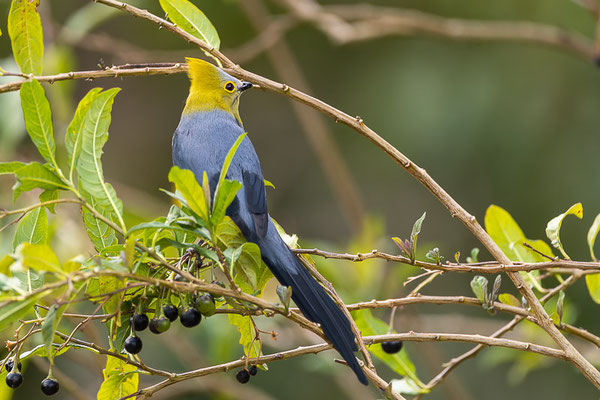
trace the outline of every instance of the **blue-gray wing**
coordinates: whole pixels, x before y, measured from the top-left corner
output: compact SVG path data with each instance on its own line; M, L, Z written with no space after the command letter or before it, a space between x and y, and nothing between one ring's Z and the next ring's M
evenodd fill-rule
M266 190L262 176L262 174L258 174L252 171L244 170L242 174L245 197L248 209L252 215L256 232L259 237L264 238L266 235L268 227L268 216L266 194Z

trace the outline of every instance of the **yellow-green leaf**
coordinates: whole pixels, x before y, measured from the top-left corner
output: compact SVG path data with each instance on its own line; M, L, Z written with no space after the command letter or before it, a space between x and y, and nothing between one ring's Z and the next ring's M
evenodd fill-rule
M193 172L189 170L183 170L176 166L171 168L168 177L169 181L175 185L177 191L181 193L190 209L204 220L208 222L208 211L206 206L206 202L203 190L199 184Z
M46 166L48 165L42 165L36 162L33 162L21 168L16 171L17 183L13 188L14 191L13 196L14 201L24 192L37 188L48 190L65 189L68 187L63 184L59 177Z
M521 305L519 301L514 295L507 293L501 293L498 298L501 303L512 306L516 307L520 307Z
M43 87L39 82L34 80L22 84L20 91L21 102L27 131L33 142L42 156L54 169L58 170L55 154L56 147L53 132L52 118L50 106Z
M218 50L220 46L220 39L217 31L210 21L202 11L197 8L194 4L187 0L160 0L161 7L167 14L169 19L181 29L198 38ZM213 56L206 52L204 53L214 58ZM214 59L221 65L220 60Z
M600 231L600 214L598 214L594 220L594 221L589 230L587 236L587 240L590 251L591 258L595 261L597 261L597 259L594 252L594 247L595 241L599 231Z
M47 356L51 364L54 364L53 340L60 321L64 312L65 307L60 308L55 304L51 306L41 327L42 332L42 336L44 343L46 351Z
M591 297L596 303L600 304L600 274L590 274L585 276L586 283L588 291Z
M389 354L385 353L380 344L375 344L368 347L369 351L397 373L401 375L409 377L420 386L423 387L424 385L418 378L416 374L416 369L404 348L399 353L393 354ZM384 322L372 315L371 311L367 309L351 312L358 328L364 336L383 335L388 333L388 325Z
M37 12L37 7L40 0L13 0L10 9L8 19L8 30L11 41L13 53L15 59L20 68L22 73L27 74L41 75L42 71L43 45L43 36L40 16Z
M83 128L81 150L77 164L77 171L82 189L92 197L97 204L116 220L122 229L127 231L123 219L123 206L113 187L104 180L103 170L101 159L104 145L108 138L108 130L111 120L111 114L114 98L120 89L112 88L96 95L90 105L83 124Z
M26 164L22 162L14 161L10 162L1 162L0 165L0 175L11 174L15 174L17 170L26 166Z
M62 273L62 269L59 261L56 255L48 245L44 244L38 244L22 243L16 250L17 257L23 266L30 268L37 271L46 271Z
M566 216L570 215L574 215L581 220L583 217L583 208L581 203L577 203L572 206L565 212L559 215L548 222L546 229L546 233L547 237L551 240L552 245L560 251L566 259L571 259L564 250L563 246L560 239L560 231L562 223Z
M77 165L77 161L81 150L83 131L86 116L94 99L101 92L102 88L92 88L79 103L72 121L68 127L65 137L65 144L68 154L68 161L70 169L69 178L73 180L73 173Z
M130 395L136 392L138 389L139 378L136 367L128 364L120 359L114 357L108 356L106 366L103 372L104 380L97 395L97 400L108 400L119 399Z
M16 249L21 243L44 244L47 242L48 232L48 223L46 211L44 207L38 207L28 213L19 223L16 230L13 243L13 249Z
M251 359L262 355L260 343L258 340L254 340L256 333L251 317L237 314L228 314L230 324L236 327L240 334L240 339L239 343L244 347L244 354Z

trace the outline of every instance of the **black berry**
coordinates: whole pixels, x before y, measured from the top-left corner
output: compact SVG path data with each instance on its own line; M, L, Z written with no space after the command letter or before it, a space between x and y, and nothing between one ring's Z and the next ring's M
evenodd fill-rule
M144 314L136 314L132 317L131 322L133 331L142 331L146 329L148 327L149 323L149 318Z
M9 387L14 389L18 387L22 384L23 380L23 379L22 375L18 372L12 372L6 375L6 383Z
M162 317L158 318L152 318L149 323L149 328L152 333L159 334L167 331L170 327L170 320L165 317Z
M250 379L250 374L248 370L244 369L242 369L236 374L236 378L238 381L238 382L243 384L247 383Z
M181 313L180 317L180 321L183 326L188 327L192 327L196 326L200 323L202 316L200 312L194 308L189 308Z
M14 362L13 360L9 360L5 365L6 370L9 372L11 372L14 366ZM19 360L18 365L18 370L20 371L22 367L22 364Z
M393 354L397 353L402 349L403 343L402 341L391 341L389 342L385 342L381 343L381 344L383 351L389 354Z
M48 396L50 396L56 394L59 390L59 383L56 379L46 378L48 379L44 379L41 383L41 389L44 394Z
M142 349L143 345L142 341L139 337L135 336L131 336L126 339L124 343L124 347L127 352L131 354L138 354Z
M171 304L166 304L168 305L163 306L163 313L170 321L171 322L175 321L178 317L178 308Z
M257 374L258 370L257 366L255 365L253 365L249 367L249 373L251 376L255 376Z
M207 293L197 297L195 301L195 307L199 312L205 316L210 316L215 314L215 302L214 298L211 294Z

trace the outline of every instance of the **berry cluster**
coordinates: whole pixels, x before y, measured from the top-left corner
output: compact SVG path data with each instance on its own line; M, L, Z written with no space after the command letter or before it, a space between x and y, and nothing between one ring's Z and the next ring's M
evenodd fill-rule
M130 318L130 322L132 330L132 335L127 338L124 343L124 347L127 352L131 354L137 354L141 352L143 345L141 338L137 336L136 332L140 332L148 328L153 334L160 334L165 332L170 328L171 324L179 318L181 324L185 327L189 328L197 326L201 321L203 316L207 317L215 314L216 309L214 297L210 294L206 293L195 297L191 305L182 310L171 304L164 305L160 311L156 313L154 318L149 319L147 315L143 313L136 313Z
M254 376L258 373L258 369L256 365L252 365L247 369L245 368L237 372L236 377L239 383L244 384L248 382L250 380L250 376Z
M21 371L22 365L19 360L15 369L14 360L10 360L4 365L8 373L5 380L7 385L11 388L15 389L19 387L23 382L23 377L20 371ZM48 377L41 382L41 390L45 395L50 396L56 394L59 390L59 385L58 381L54 379L50 374Z

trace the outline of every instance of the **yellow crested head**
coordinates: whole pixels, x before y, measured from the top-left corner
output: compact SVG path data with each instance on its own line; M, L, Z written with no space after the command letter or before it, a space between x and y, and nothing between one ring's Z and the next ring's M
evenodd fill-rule
M185 114L203 111L222 110L231 114L241 123L238 110L239 98L242 92L252 86L252 84L241 81L233 77L212 64L203 60L192 58L186 58L188 66L188 75L191 81L191 85L190 90L183 113Z

